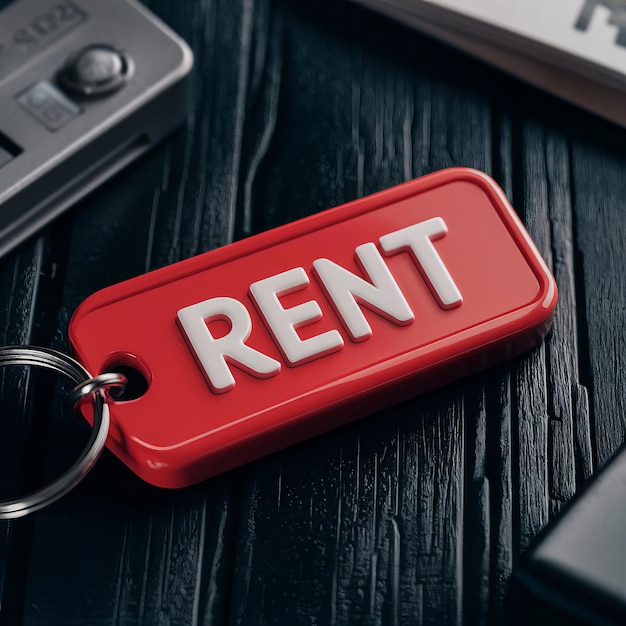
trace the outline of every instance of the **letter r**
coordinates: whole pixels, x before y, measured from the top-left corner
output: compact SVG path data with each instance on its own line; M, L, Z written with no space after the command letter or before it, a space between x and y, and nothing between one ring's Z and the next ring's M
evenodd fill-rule
M184 308L178 311L177 318L180 327L212 390L217 393L225 392L235 387L235 380L229 367L229 362L245 372L259 378L270 377L280 372L281 363L245 344L252 331L252 322L246 307L236 299L227 297L216 297ZM224 336L215 340L207 325L206 321L223 319L230 323L232 329Z

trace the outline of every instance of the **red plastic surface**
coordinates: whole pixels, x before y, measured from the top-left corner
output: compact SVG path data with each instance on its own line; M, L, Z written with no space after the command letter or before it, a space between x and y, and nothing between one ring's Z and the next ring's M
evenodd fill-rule
M487 175L460 167L436 173L113 286L88 298L73 315L69 332L73 351L93 374L122 363L139 369L149 382L148 391L138 399L111 403L112 425L107 445L136 473L150 483L170 488L188 485L507 358L537 344L546 333L557 298L555 282L501 190ZM245 307L253 327L245 344L277 363L272 373L260 375L225 358L235 385L215 390L177 316L181 309L216 298L232 298ZM373 243L388 269L413 313L414 320L395 320L358 298L359 308L371 329L369 336L352 339L340 310L314 270L312 262L325 257L368 282L354 250L364 243ZM250 284L302 267L309 284L278 295L280 306L288 315L300 305L315 300L322 314L319 320L295 324L296 335L303 341L328 333L336 344L338 332L344 345L291 365L250 290ZM379 238L434 218L443 220L448 230L429 239L463 299L449 305L442 302L425 269L408 249L384 252ZM212 315L205 325L216 340L234 331L227 315ZM272 318L279 324L282 313Z

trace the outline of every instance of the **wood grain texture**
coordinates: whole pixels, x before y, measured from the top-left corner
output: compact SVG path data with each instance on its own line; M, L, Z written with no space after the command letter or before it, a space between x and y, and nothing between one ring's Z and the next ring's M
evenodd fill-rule
M556 276L560 295L553 329L543 346L516 360L184 490L164 491L145 485L108 453L77 491L30 519L0 524L0 624L56 625L323 624L505 625L512 620L507 598L510 577L521 552L624 439L624 335L621 324L626 304L623 132L426 38L351 5L333 2L299 3L294 0L151 0L147 4L189 42L196 57L188 122L181 130L0 263L3 343L34 342L67 350L66 328L73 310L85 297L104 286L447 166L464 165L487 171L502 185ZM86 426L67 419L61 409L62 391L23 372L2 381L3 400L0 427L0 485L5 494L56 474L74 458L86 438ZM25 467L20 460L33 445L42 453Z

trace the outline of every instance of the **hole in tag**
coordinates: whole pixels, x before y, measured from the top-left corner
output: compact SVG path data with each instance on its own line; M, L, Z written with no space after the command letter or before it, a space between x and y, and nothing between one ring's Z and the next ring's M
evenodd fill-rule
M128 381L124 390L120 393L116 393L113 397L115 402L121 402L135 400L139 398L145 394L149 387L151 378L147 369L141 361L136 357L126 353L120 353L109 356L103 368L103 372L112 372L124 375Z
M122 402L137 399L144 395L148 388L148 382L142 373L133 367L125 365L120 365L107 368L107 372L119 373L123 375L127 378L127 385L121 393L115 393L113 396L115 402Z

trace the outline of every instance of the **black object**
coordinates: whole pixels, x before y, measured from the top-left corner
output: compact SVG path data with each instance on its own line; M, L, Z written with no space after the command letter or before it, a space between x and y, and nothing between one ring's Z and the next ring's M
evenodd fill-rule
M626 623L626 449L623 448L572 502L554 524L545 531L527 555L517 577L525 591L517 596L518 603L543 618L542 623L569 623L599 625L616 625ZM519 601L527 594L536 601L536 607L526 601Z

